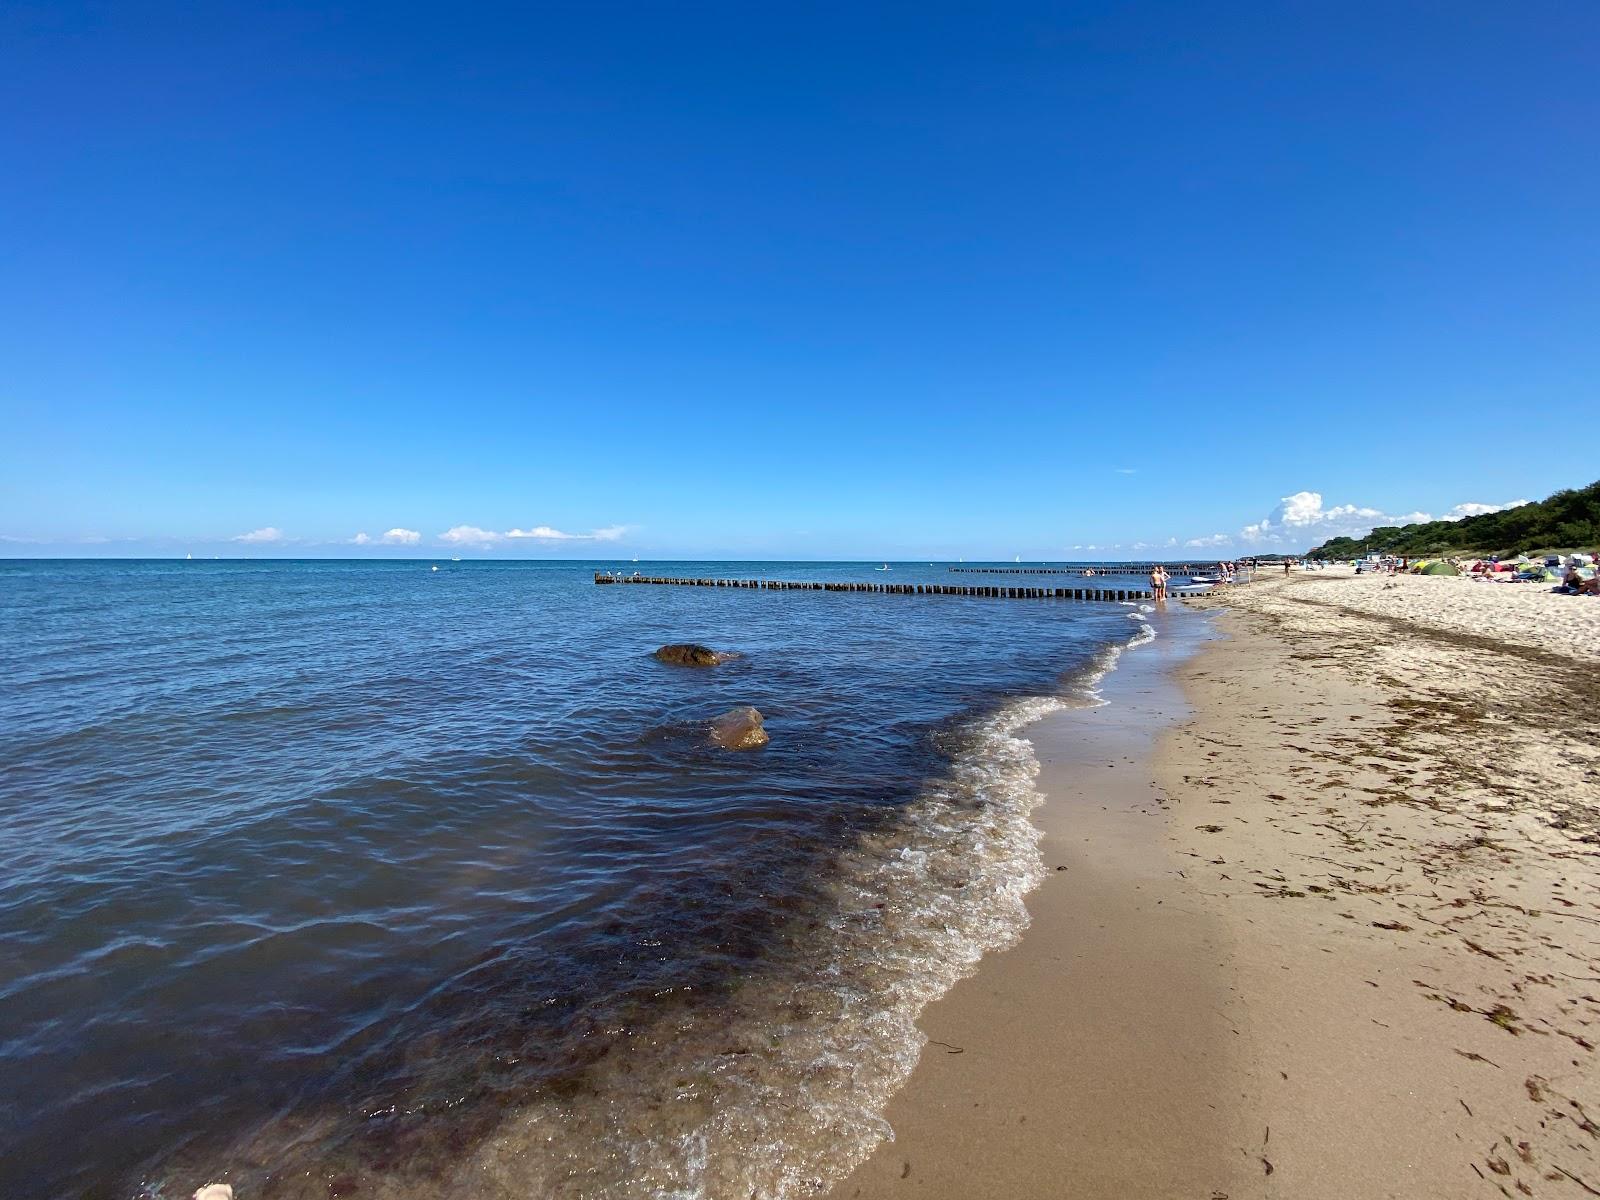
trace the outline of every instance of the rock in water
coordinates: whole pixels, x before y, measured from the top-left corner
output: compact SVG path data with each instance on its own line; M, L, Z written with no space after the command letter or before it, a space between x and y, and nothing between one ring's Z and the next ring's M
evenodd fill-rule
M717 665L731 656L711 649L703 645L691 643L665 645L658 649L654 656L662 662L675 665L698 666L712 666Z
M720 747L735 750L758 748L767 744L770 740L763 726L763 716L755 707L745 706L731 710L713 721L711 727L711 740Z

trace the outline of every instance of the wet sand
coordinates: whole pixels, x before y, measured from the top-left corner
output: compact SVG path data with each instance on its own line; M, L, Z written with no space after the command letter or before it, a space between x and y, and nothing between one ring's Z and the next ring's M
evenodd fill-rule
M1600 1196L1600 895L1600 726L1594 668L1559 644L1596 617L1563 608L1559 642L1541 646L1535 625L1498 630L1491 610L1472 633L1459 628L1462 582L1435 589L1300 576L1270 580L1213 600L1222 637L1167 674L1183 640L1171 635L1126 656L1104 687L1108 707L1060 714L1034 727L1048 801L1039 811L1050 875L1029 900L1033 923L1017 948L992 957L922 1017L932 1044L887 1115L897 1134L832 1194L847 1197L1404 1197Z
M1019 946L985 960L979 971L926 1010L920 1024L931 1040L912 1080L886 1111L896 1135L832 1194L843 1197L1102 1196L1113 1197L1208 1196L1240 1173L1227 1148L1242 1135L1237 1104L1228 1102L1241 1072L1220 964L1231 955L1229 930L1195 904L1179 864L1162 842L1166 820L1149 764L1160 732L1188 713L1171 668L1194 651L1200 620L1179 611L1161 622L1157 641L1126 653L1101 687L1107 705L1058 713L1031 728L1047 801L1037 813L1048 876L1028 900L1032 922Z

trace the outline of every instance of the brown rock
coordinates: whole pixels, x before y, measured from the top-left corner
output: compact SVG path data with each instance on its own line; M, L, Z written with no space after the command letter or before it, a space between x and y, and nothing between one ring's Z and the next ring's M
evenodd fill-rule
M713 721L711 727L711 741L724 749L741 750L761 747L769 743L769 737L763 727L763 716L755 707L745 706L728 711Z
M661 662L675 665L694 666L714 666L734 656L726 653L715 651L703 645L691 643L664 645L653 654Z

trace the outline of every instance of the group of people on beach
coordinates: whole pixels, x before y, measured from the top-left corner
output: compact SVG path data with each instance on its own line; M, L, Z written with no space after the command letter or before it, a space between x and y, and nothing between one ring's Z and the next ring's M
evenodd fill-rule
M1355 561L1356 574L1389 575L1422 573L1433 575L1461 576L1477 582L1550 584L1552 591L1576 595L1600 595L1600 552L1550 553L1541 559L1520 555L1509 558L1494 556L1477 559L1449 556L1433 559L1393 555L1374 555Z
M1242 562L1218 561L1214 575L1196 575L1192 577L1197 583L1215 585L1249 581L1255 565L1255 560L1246 560ZM1152 565L1148 579L1155 599L1166 600L1171 576L1161 563Z
M1505 561L1497 557L1464 561L1453 557L1444 560L1462 574L1474 579L1501 582L1529 582L1554 584L1551 590L1576 595L1600 595L1600 552L1551 553L1540 560L1520 556Z

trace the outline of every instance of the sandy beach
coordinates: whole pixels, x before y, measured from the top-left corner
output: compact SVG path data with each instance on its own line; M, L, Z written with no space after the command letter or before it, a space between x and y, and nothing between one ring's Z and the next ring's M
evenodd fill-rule
M1444 578L1350 576L1332 573L1275 577L1195 604L1217 611L1209 624L1175 611L1152 647L1129 655L1104 687L1107 706L1058 714L1033 729L1048 800L1039 813L1048 878L1030 898L1031 926L1016 948L992 957L922 1017L931 1044L887 1114L896 1134L832 1194L854 1197L1431 1197L1600 1195L1600 1078L1593 1049L1600 1036L1600 698L1592 657L1600 645L1600 604L1536 589ZM1197 624L1220 635L1190 654Z

